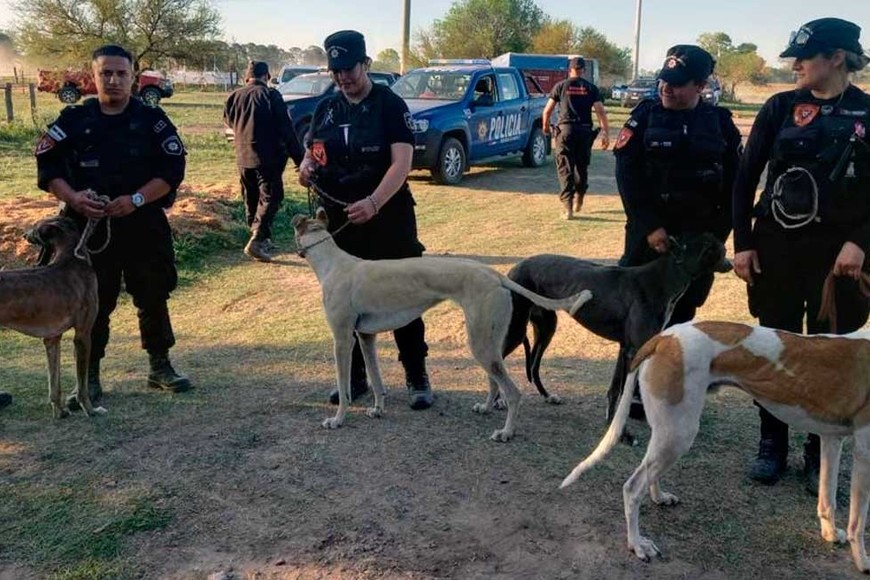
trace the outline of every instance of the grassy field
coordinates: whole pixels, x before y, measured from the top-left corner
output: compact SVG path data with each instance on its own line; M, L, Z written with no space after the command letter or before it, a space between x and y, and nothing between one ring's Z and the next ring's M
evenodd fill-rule
M405 578L836 578L853 573L848 550L829 546L818 537L814 498L805 494L799 475L801 434L793 434L793 468L775 488L754 485L743 475L757 443L757 413L747 397L730 391L710 399L694 449L663 480L684 502L676 508L643 507L642 528L665 552L665 558L645 565L625 551L621 485L642 457L643 448L618 447L607 462L563 493L557 484L599 440L616 346L590 334L560 313L560 327L541 370L548 387L567 401L563 406L546 405L522 379L522 355L509 358L509 369L526 396L519 414L517 439L505 445L487 440L504 416L477 417L470 408L485 395L485 377L469 356L461 312L453 305L439 305L426 314L429 368L437 398L431 411L412 412L405 403L402 373L391 338L380 339L382 371L390 391L385 418L368 420L361 401L340 431L323 431L319 422L333 411L323 402L334 381L331 339L321 306L319 285L307 264L290 251L289 215L305 205L298 186L278 220L279 260L267 265L247 261L240 251L244 238L231 150L219 137L220 94L182 94L164 103L190 150L188 181L171 218L187 278L170 302L178 344L171 353L178 368L190 375L198 389L183 395L156 393L143 386L148 363L139 343L135 307L124 297L112 320L112 337L102 370L109 415L90 421L78 414L64 421L52 421L47 401L44 351L38 340L0 329L0 389L12 391L16 403L0 412L0 579L209 578ZM560 221L553 166L525 170L516 159L474 169L459 188L435 187L423 171L412 175L421 238L430 254L474 258L504 272L524 256L556 252L611 263L621 254L624 216L613 186L612 154L593 153L592 190L579 220ZM0 200L41 196L35 189L27 126L1 142L4 168ZM699 319L749 321L743 284L732 274L719 276ZM73 379L71 337L64 340L62 383L69 392ZM58 106L41 98L39 116L52 117ZM644 446L649 436L643 424L634 424Z

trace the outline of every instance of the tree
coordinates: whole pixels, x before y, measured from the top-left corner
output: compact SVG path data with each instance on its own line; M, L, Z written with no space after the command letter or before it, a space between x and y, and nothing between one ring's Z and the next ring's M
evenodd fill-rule
M327 56L324 50L319 46L311 45L301 52L301 64L308 65L325 66L327 63Z
M443 19L434 21L431 32L426 33L435 56L447 58L470 58L481 57L490 58L505 52L523 52L528 50L535 35L541 27L545 17L543 11L531 0L456 0L452 5Z
M189 58L202 40L213 39L220 33L220 17L211 0L16 0L12 5L19 18L17 36L19 47L29 59L57 64L79 66L88 62L92 51L103 43L119 43L133 53L135 69L152 68L164 64L171 58Z
M532 40L531 47L531 52L535 53L552 54L569 54L575 52L579 41L580 31L577 26L567 20L547 20L541 27Z
M757 54L757 45L750 43L744 43L734 46L731 37L722 31L715 33L703 33L698 38L698 44L713 55L717 59L716 74L730 87L726 92L731 98L735 97L736 88L739 83L750 82L757 84L765 82L765 60Z
M372 68L376 70L394 72L398 72L401 67L401 57L395 49L389 48L379 52L372 64Z
M626 47L620 48L608 40L605 35L591 27L579 28L569 21L565 20L548 21L544 23L532 42L531 50L536 53L555 54L578 54L598 61L602 84L611 84L614 79L626 77L631 66L631 51Z
M11 35L1 30L0 31L0 63L4 63L15 60L18 56L14 40Z
M722 55L733 51L732 40L729 35L723 32L716 32L714 33L702 33L697 40L698 44L712 55L718 60Z

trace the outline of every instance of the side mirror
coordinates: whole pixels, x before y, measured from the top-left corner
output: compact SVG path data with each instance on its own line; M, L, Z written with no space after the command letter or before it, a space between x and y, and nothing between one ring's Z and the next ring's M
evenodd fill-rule
M272 77L269 82L273 85L278 85L279 83L278 79L276 77Z

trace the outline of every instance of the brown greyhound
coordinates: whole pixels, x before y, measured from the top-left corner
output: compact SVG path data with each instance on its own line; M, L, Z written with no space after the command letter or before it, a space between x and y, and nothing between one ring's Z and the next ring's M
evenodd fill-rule
M38 222L25 236L29 242L54 248L53 257L46 266L26 268L0 272L0 326L16 330L27 335L42 338L47 353L50 402L55 418L69 416L69 410L62 406L60 384L60 344L63 333L71 328L75 330L74 340L77 375L77 400L88 416L107 413L103 407L93 407L87 393L87 376L91 342L90 334L97 314L98 300L96 276L85 253L83 258L77 257L75 252L80 236L76 223L67 218L53 217Z

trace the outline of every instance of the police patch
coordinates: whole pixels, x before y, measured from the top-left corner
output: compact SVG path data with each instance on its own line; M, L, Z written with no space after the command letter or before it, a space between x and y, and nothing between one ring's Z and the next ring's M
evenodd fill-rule
M155 133L159 133L165 129L168 125L167 124L164 120L160 120L153 126L153 130Z
M820 106L815 104L804 103L795 105L793 112L793 121L796 126L803 127L811 123L816 117L820 111Z
M405 124L411 132L414 132L415 130L414 120L412 114L409 112L405 112L404 115Z
M38 142L35 149L35 155L40 155L52 149L56 144L56 143L48 134L44 134Z
M165 153L169 155L179 156L184 153L184 149L183 145L180 140L177 136L173 135L162 142L162 148Z
M622 148L627 145L630 140L633 136L634 132L629 127L623 127L620 131L617 138L614 146L614 150L618 150Z
M57 143L63 140L67 137L66 133L56 124L50 127L47 132L50 137Z
M312 143L311 151L311 155L314 160L321 166L325 166L327 163L327 156L324 144L322 141L316 141Z

